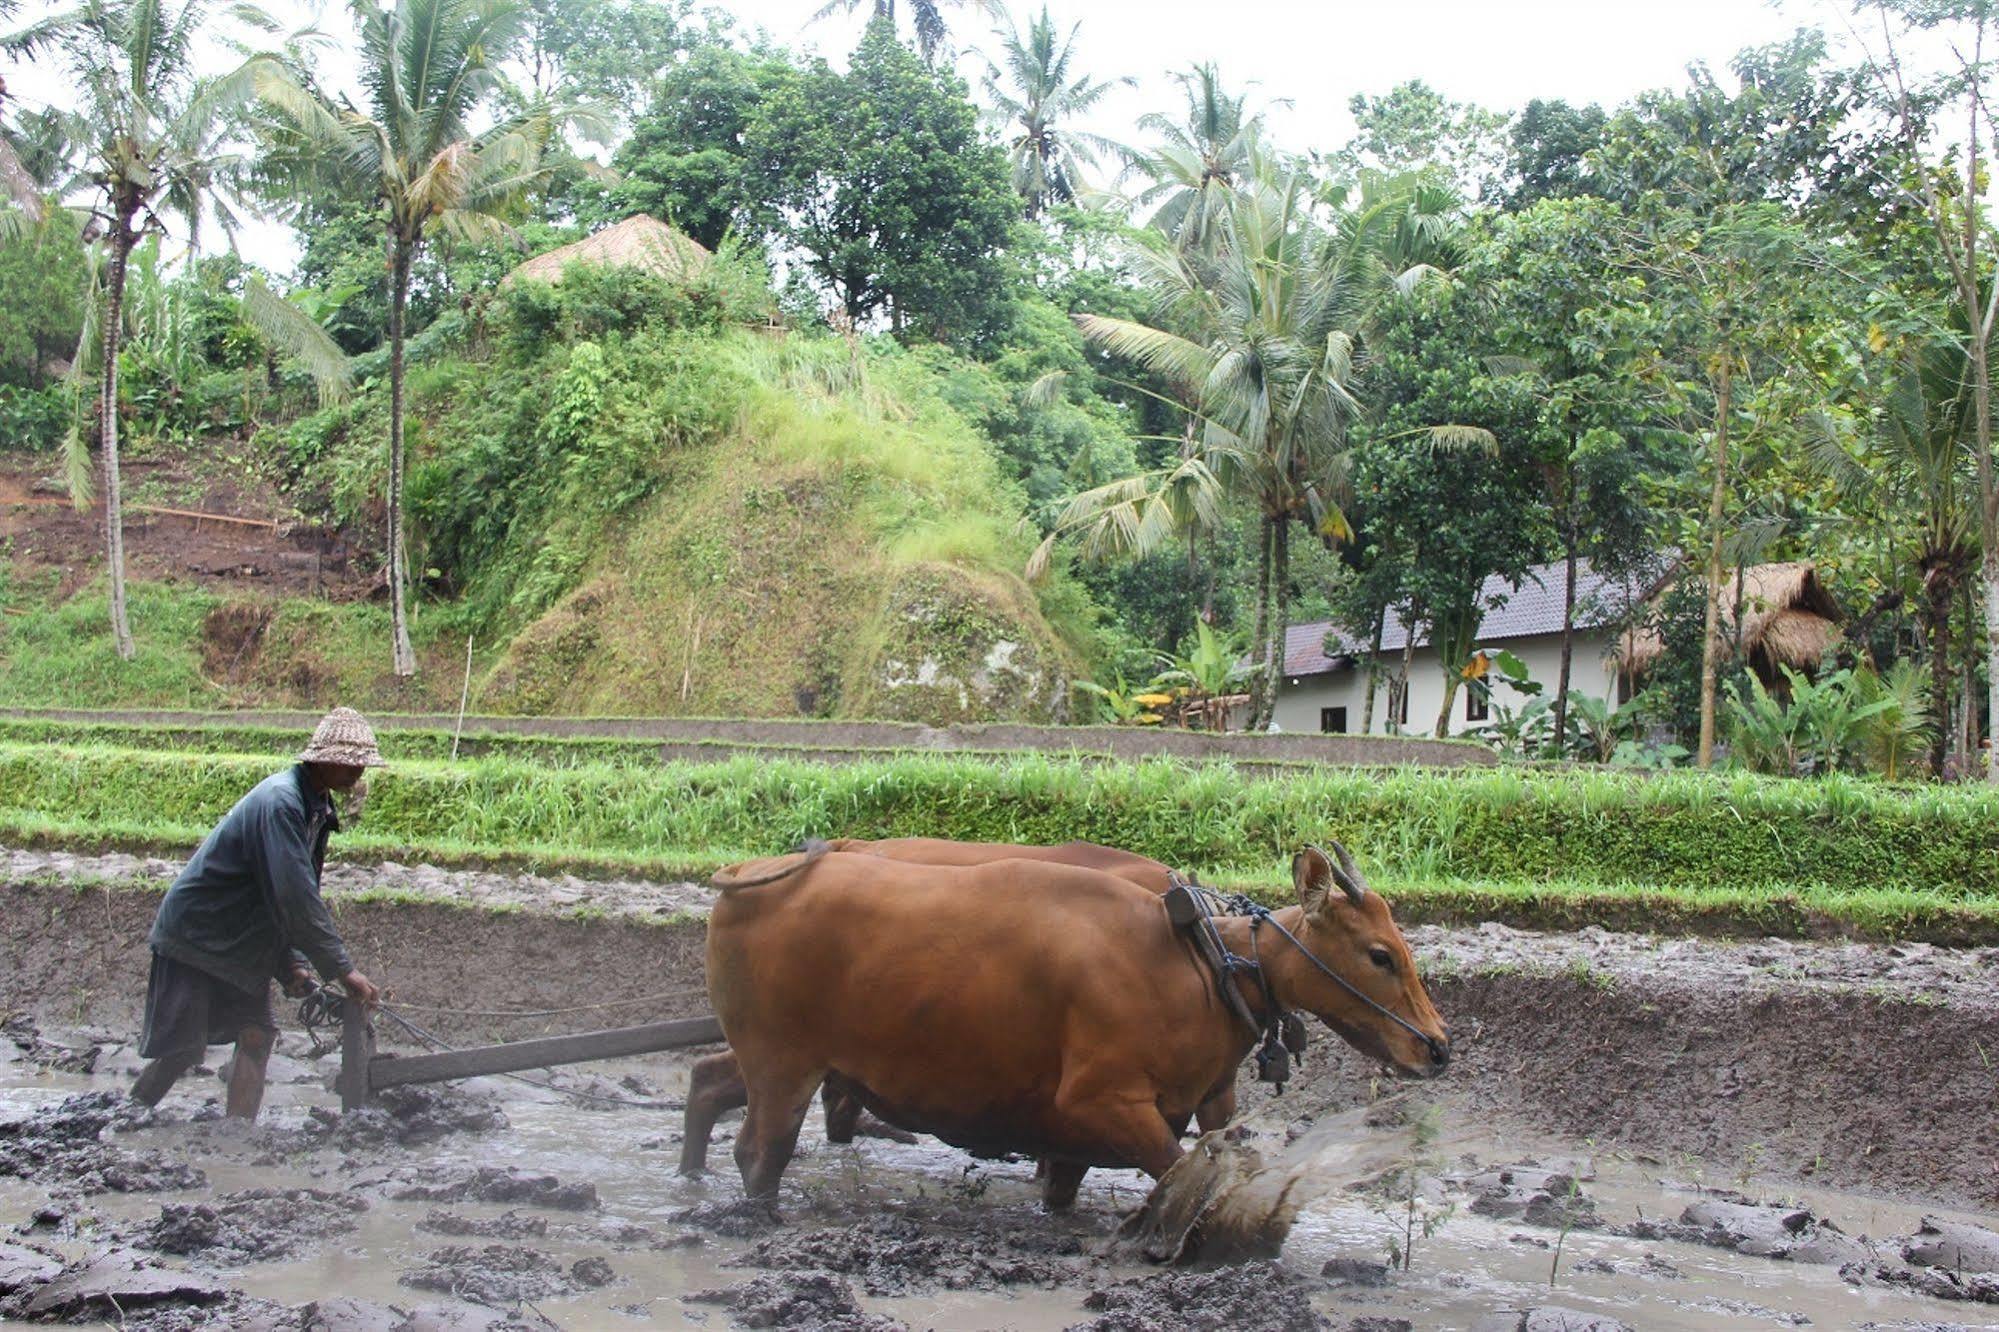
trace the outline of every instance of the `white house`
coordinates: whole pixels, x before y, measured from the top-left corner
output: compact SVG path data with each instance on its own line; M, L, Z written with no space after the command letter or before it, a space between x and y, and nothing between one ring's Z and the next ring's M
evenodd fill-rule
M1367 677L1368 644L1329 621L1287 626L1284 670L1274 711L1275 724L1284 732L1359 733L1362 725ZM1480 599L1487 607L1475 648L1510 651L1524 662L1530 677L1551 694L1559 675L1566 564L1560 562L1531 567L1517 586L1495 576L1486 580ZM1570 690L1610 702L1620 699L1620 676L1613 652L1618 631L1627 620L1626 609L1652 592L1657 578L1615 579L1598 575L1582 560L1578 566ZM1392 698L1409 634L1397 612L1391 611L1384 621L1372 732L1431 734L1442 703L1445 683L1435 650L1420 632L1409 665L1407 697ZM1462 688L1453 703L1449 731L1459 734L1487 719L1487 701ZM1525 698L1501 683L1496 690L1500 703L1517 707Z

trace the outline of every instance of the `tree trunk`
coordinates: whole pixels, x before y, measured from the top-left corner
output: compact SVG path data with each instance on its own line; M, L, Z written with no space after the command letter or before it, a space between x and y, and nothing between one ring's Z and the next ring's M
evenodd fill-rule
M1573 655L1575 594L1578 560L1572 520L1566 534L1564 608L1558 680L1553 710L1554 739L1556 756L1560 758L1566 745L1566 727Z
M1951 706L1950 617L1952 609L1952 590L1947 578L1937 577L1938 571L1932 569L1927 590L1925 624L1931 666L1931 714L1934 720L1929 754L1932 776L1940 778L1944 775L1952 731Z
M128 619L122 524L122 503L118 432L118 363L122 329L122 305L129 253L137 238L131 226L137 203L120 205L110 233L110 255L102 336L102 368L100 378L100 428L111 623L116 653L124 661L134 658L136 650Z
M388 328L390 343L390 463L388 483L388 567L391 601L394 675L404 678L414 677L416 664L407 623L407 567L403 497L405 457L404 438L405 316L414 241L398 233L392 241L392 296Z
M1272 546L1273 523L1266 517L1261 520L1256 598L1253 622L1251 652L1252 656L1251 703L1248 730L1254 732L1264 729L1266 701L1264 696L1267 666L1270 586L1273 554Z
M1269 628L1270 641L1265 669L1263 713L1257 731L1268 731L1274 717L1275 702L1279 692L1285 661L1288 613L1288 548L1289 520L1281 518L1275 521L1272 534L1272 594L1274 605Z
M1363 735L1371 734L1380 668L1380 650L1385 626L1386 608L1382 608L1375 615L1367 662L1367 677L1364 696L1362 725L1359 732Z
M1976 656L1978 625L1970 578L1966 577L1960 584L1962 607L1962 648L1960 654L1963 674L1959 689L1961 712L1956 743L1960 749L1959 770L1968 775L1975 774L1975 760L1979 750L1976 695Z
M1703 641L1697 767L1704 772L1712 768L1715 737L1715 711L1720 642L1719 626L1722 568L1722 523L1726 490L1728 440L1732 398L1732 370L1724 360L1719 374L1714 452L1715 471L1709 507L1710 548L1706 574L1706 600Z
M1414 605L1408 608L1404 621L1405 641L1397 687L1391 694L1392 703L1391 714L1388 720L1398 735L1406 724L1411 670L1415 645L1415 628L1417 618Z
M1999 736L1999 549L1994 549L1999 543L1988 539L1983 567L1988 704L1985 726L1988 736ZM1989 751L1985 756L1988 780L1999 784L1999 763ZM1999 741L1993 747L1999 750Z

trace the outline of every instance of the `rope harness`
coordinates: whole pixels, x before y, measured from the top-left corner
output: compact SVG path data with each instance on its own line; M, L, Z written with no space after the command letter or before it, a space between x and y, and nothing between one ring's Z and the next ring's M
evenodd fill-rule
M1301 1016L1280 1006L1260 958L1259 928L1266 925L1290 943L1312 966L1374 1012L1406 1030L1423 1043L1434 1059L1442 1052L1441 1042L1371 997L1319 959L1265 907L1243 894L1221 895L1176 871L1170 871L1165 904L1172 924L1189 934L1214 975L1222 1003L1262 1041L1256 1053L1259 1080L1271 1083L1281 1092L1290 1074L1290 1058L1303 1053L1306 1034ZM1239 916L1249 919L1251 954L1247 959L1230 951L1215 924L1216 915ZM1245 973L1254 977L1264 998L1265 1012L1260 1020L1253 1014L1234 980Z

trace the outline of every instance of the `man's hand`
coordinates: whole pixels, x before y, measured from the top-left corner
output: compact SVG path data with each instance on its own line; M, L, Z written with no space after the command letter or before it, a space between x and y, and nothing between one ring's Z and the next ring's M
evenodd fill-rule
M350 971L341 977L341 983L345 988L349 996L360 1002L364 1008L373 1008L379 1002L380 991L359 969Z
M314 975L308 966L302 963L294 963L283 985L284 992L291 998L303 998L311 992L315 983Z

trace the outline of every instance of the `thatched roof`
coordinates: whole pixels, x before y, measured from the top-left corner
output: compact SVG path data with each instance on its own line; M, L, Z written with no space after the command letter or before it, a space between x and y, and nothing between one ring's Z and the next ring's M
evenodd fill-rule
M1732 639L1740 612L1743 652L1760 672L1774 677L1780 665L1803 671L1815 667L1840 637L1839 623L1845 615L1821 583L1811 562L1797 561L1753 566L1743 571L1739 605L1736 578L1726 578L1722 589L1720 631ZM1654 625L1641 623L1622 634L1610 654L1621 668L1639 675L1652 668L1664 651L1663 643Z
M576 242L541 254L517 267L503 281L502 286L520 279L559 283L566 267L574 262L634 267L680 282L692 277L713 257L706 248L673 227L649 216L639 215L624 220Z

